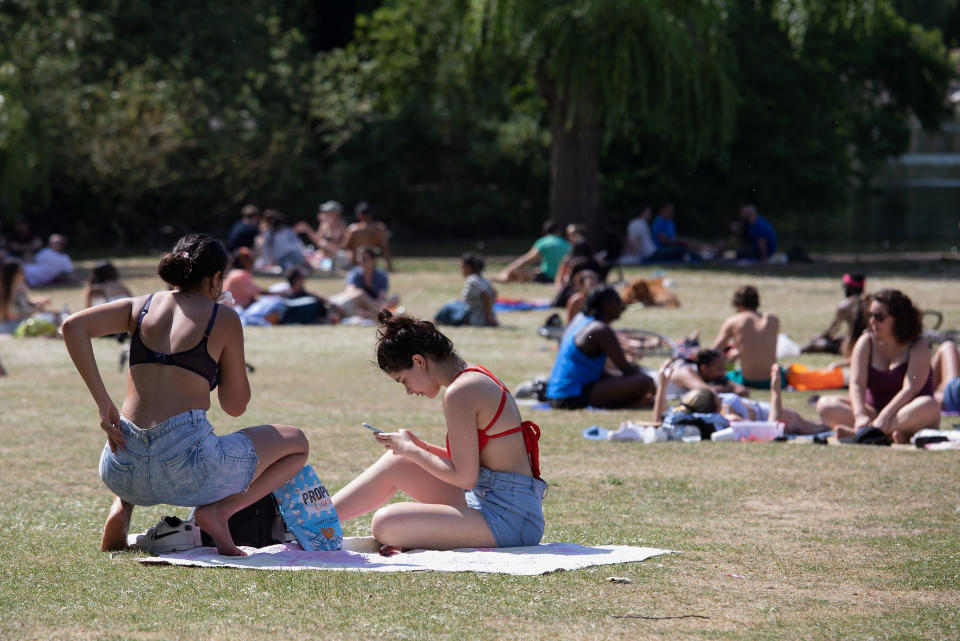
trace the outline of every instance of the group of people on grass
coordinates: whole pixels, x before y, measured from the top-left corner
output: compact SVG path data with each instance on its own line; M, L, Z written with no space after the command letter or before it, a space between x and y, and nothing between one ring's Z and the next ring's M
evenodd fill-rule
M243 415L251 394L244 358L243 325L235 308L220 303L229 256L222 242L210 235L195 234L183 238L159 261L158 272L170 290L120 299L77 312L63 321L62 334L69 353L95 401L107 441L100 458L100 476L116 497L104 527L101 546L105 550L125 548L133 506L159 504L196 506L195 523L212 537L222 555L244 555L232 539L227 521L235 513L266 495L300 472L308 458L309 444L301 429L279 424L250 427L217 437L206 416L215 389L220 407L231 416ZM538 449L539 427L521 418L516 402L502 382L482 366L468 363L456 352L451 341L431 323L380 310L376 352L378 366L409 393L433 398L442 392L447 434L446 445L429 444L407 429L374 435L387 453L332 497L340 519L348 520L375 510L371 527L378 542L402 548L504 547L537 544L544 530L542 500L547 487L540 474ZM92 338L124 332L131 336L128 382L121 409L115 406L101 378L92 347ZM385 505L399 489L416 501Z
M269 493L298 472L307 461L310 446L300 428L278 424L251 427L217 437L206 416L214 389L221 407L232 416L242 416L250 396L243 349L241 310L220 302L233 270L226 247L212 235L194 234L183 238L161 260L157 271L171 289L142 296L103 296L105 302L69 316L61 327L67 349L96 404L107 441L100 459L100 476L115 495L101 543L103 549L124 548L133 505L163 504L196 506L195 519L224 555L244 554L233 542L227 523L230 516ZM615 288L587 279L591 286L576 292L581 306L564 330L546 393L553 408L653 407L656 419L663 417L669 385L687 390L681 402L688 411L721 414L729 420L783 420L786 433L808 434L831 428L843 436L874 427L894 442L905 442L921 428L938 426L941 408L935 393L939 384L957 385L960 363L955 346L944 344L931 367L931 350L921 338L921 315L908 297L896 290L882 290L863 301L866 332L851 338L849 396L822 397L818 405L821 424L782 407L783 373L775 359L780 319L760 308L759 293L751 285L738 288L732 301L736 312L724 321L713 344L689 361L670 359L652 377L629 358L613 324L624 311L625 303ZM546 488L539 469L539 427L521 417L516 401L503 383L483 366L466 362L433 323L394 313L381 304L368 311L378 319L376 356L379 367L409 393L433 398L442 392L447 435L445 445L429 444L407 429L374 435L387 453L332 497L340 519L349 520L375 510L371 526L378 542L397 547L447 548L530 545L539 541L544 529L542 501ZM127 392L119 410L103 385L92 349L92 338L126 332L131 336ZM463 299L471 298L477 324L496 324L491 308L496 292L483 276L483 258L465 254L460 265L466 281ZM769 404L744 398L750 388L770 389ZM501 273L503 281L530 263L528 258ZM386 505L400 489L415 501ZM540 267L545 281L551 265L558 271L565 257ZM556 241L539 245L536 256L543 260ZM820 339L832 339L838 327L832 324ZM857 314L843 306L843 314L856 325ZM739 361L739 369L727 371L727 362ZM363 291L366 279L354 285Z
M253 262L252 268L257 271L276 274L283 273L294 267L325 272L333 272L361 265L363 248L372 248L385 258L388 270L394 270L390 248L390 232L384 223L375 219L371 205L364 201L354 207L355 222L348 224L343 217L343 206L334 199L322 203L318 208L316 228L304 220L290 225L286 216L278 210L269 208L262 211L254 204L243 206L240 219L236 221L227 234L226 246L230 253L242 248L250 249Z
M683 390L702 390L697 407L718 408L745 404L733 397L746 396L749 388L780 390L787 385L786 374L776 361L780 321L776 315L761 310L757 289L745 285L736 291L731 302L736 312L724 321L711 347L697 352L695 359L670 359L654 379L626 355L623 343L612 326L626 308L619 293L610 286L597 286L588 294L582 311L565 328L545 393L551 407L564 409L649 407L656 398L665 398L668 385ZM863 276L846 274L844 280L848 300L838 306L835 319L814 344L826 341L843 349L849 358L836 366L849 368L848 396L824 396L818 400L819 423L805 420L793 411L780 409L774 414L784 420L787 434L807 434L834 429L839 437L850 437L874 427L892 442L905 443L920 429L939 427L941 411L956 412L960 386L960 355L955 344L945 340L933 355L922 335L922 314L904 293L889 288L863 298ZM748 420L774 420L768 408L760 412L755 405L748 413L738 412ZM845 339L834 337L846 321L849 330ZM739 368L727 371L726 363L739 361ZM859 302L851 306L849 299L856 296ZM853 283L860 292L850 291Z

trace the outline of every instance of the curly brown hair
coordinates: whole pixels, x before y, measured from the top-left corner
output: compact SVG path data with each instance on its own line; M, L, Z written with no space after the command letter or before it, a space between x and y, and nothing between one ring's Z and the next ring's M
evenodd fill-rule
M922 322L922 313L912 302L910 298L898 290L892 289L884 289L873 294L870 298L870 302L875 301L882 304L887 308L888 314L894 318L893 334L900 344L911 343L921 335L923 329Z

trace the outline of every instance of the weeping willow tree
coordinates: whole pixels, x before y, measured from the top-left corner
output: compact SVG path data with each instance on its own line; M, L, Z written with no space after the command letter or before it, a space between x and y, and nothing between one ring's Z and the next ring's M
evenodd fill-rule
M599 164L602 148L616 138L639 139L642 132L653 131L692 164L705 155L725 147L732 133L737 95L730 79L731 50L724 34L724 14L722 3L700 0L677 1L661 0L475 0L472 4L473 33L488 51L520 48L546 103L551 137L550 215L559 222L586 222L596 230L601 222Z
M887 0L470 0L469 21L474 42L483 43L479 49L493 55L507 50L526 61L546 103L551 136L550 216L561 222L577 221L601 223L599 164L603 148L611 142L654 140L691 169L704 160L723 160L733 137L739 106L737 86L737 61L728 20L731 11L747 5L770 16L792 44L795 56L803 57L808 33L835 33L843 38L870 39L875 17L888 20L894 12ZM864 82L858 74L839 69L848 84L859 84L863 101L882 101L889 88L874 82Z

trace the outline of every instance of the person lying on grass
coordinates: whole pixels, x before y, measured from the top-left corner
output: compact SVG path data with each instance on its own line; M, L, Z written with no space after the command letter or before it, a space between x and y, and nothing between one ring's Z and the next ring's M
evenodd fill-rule
M544 528L542 500L548 486L540 477L538 454L539 427L521 418L516 402L503 383L483 367L465 362L455 350L451 341L430 322L380 311L376 353L379 367L411 394L435 398L441 391L447 431L446 446L427 443L407 429L374 434L374 438L389 451L332 497L337 513L344 522L375 510L370 526L379 543L400 548L452 549L466 547L508 547L534 545L540 541ZM386 504L399 489L417 501Z
M781 371L777 362L770 366L770 378L771 400L767 403L743 398L733 393L717 393L711 388L696 388L686 393L681 399L681 408L690 413L704 414L719 413L731 422L744 421L784 421L784 434L815 434L829 429L828 427L805 419L796 412L782 406ZM654 408L654 422L661 423L666 410L666 389L672 360L666 360L657 373L657 393Z
M307 462L308 442L300 429L285 425L260 425L217 437L206 417L212 391L219 386L218 399L223 410L233 417L243 415L251 395L245 367L243 334L239 316L230 306L218 304L228 255L221 241L207 234L193 234L180 239L171 253L162 257L157 272L174 290L105 303L73 314L61 326L68 352L97 404L101 428L107 433L107 443L102 452L99 467L101 479L116 496L104 527L101 550L126 549L129 524L134 505L166 504L198 508L195 514L197 525L212 536L220 553L238 556L245 555L234 543L226 523L230 516L268 494L299 472ZM110 398L97 367L91 338L127 332L131 335L127 384L121 413Z

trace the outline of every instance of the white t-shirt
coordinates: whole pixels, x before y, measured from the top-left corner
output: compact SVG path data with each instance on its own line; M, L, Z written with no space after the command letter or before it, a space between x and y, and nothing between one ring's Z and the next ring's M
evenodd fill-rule
M626 253L637 257L641 259L647 258L656 252L656 246L653 241L649 225L646 220L641 217L637 217L630 221L627 228L627 244Z
M72 261L67 254L45 247L36 254L32 263L23 264L27 286L35 287L45 285L51 282L61 275L73 273Z
M764 421L769 419L770 408L769 403L745 399L736 394L730 393L721 393L719 395L722 405L747 420ZM752 419L749 410L752 410L754 415Z

